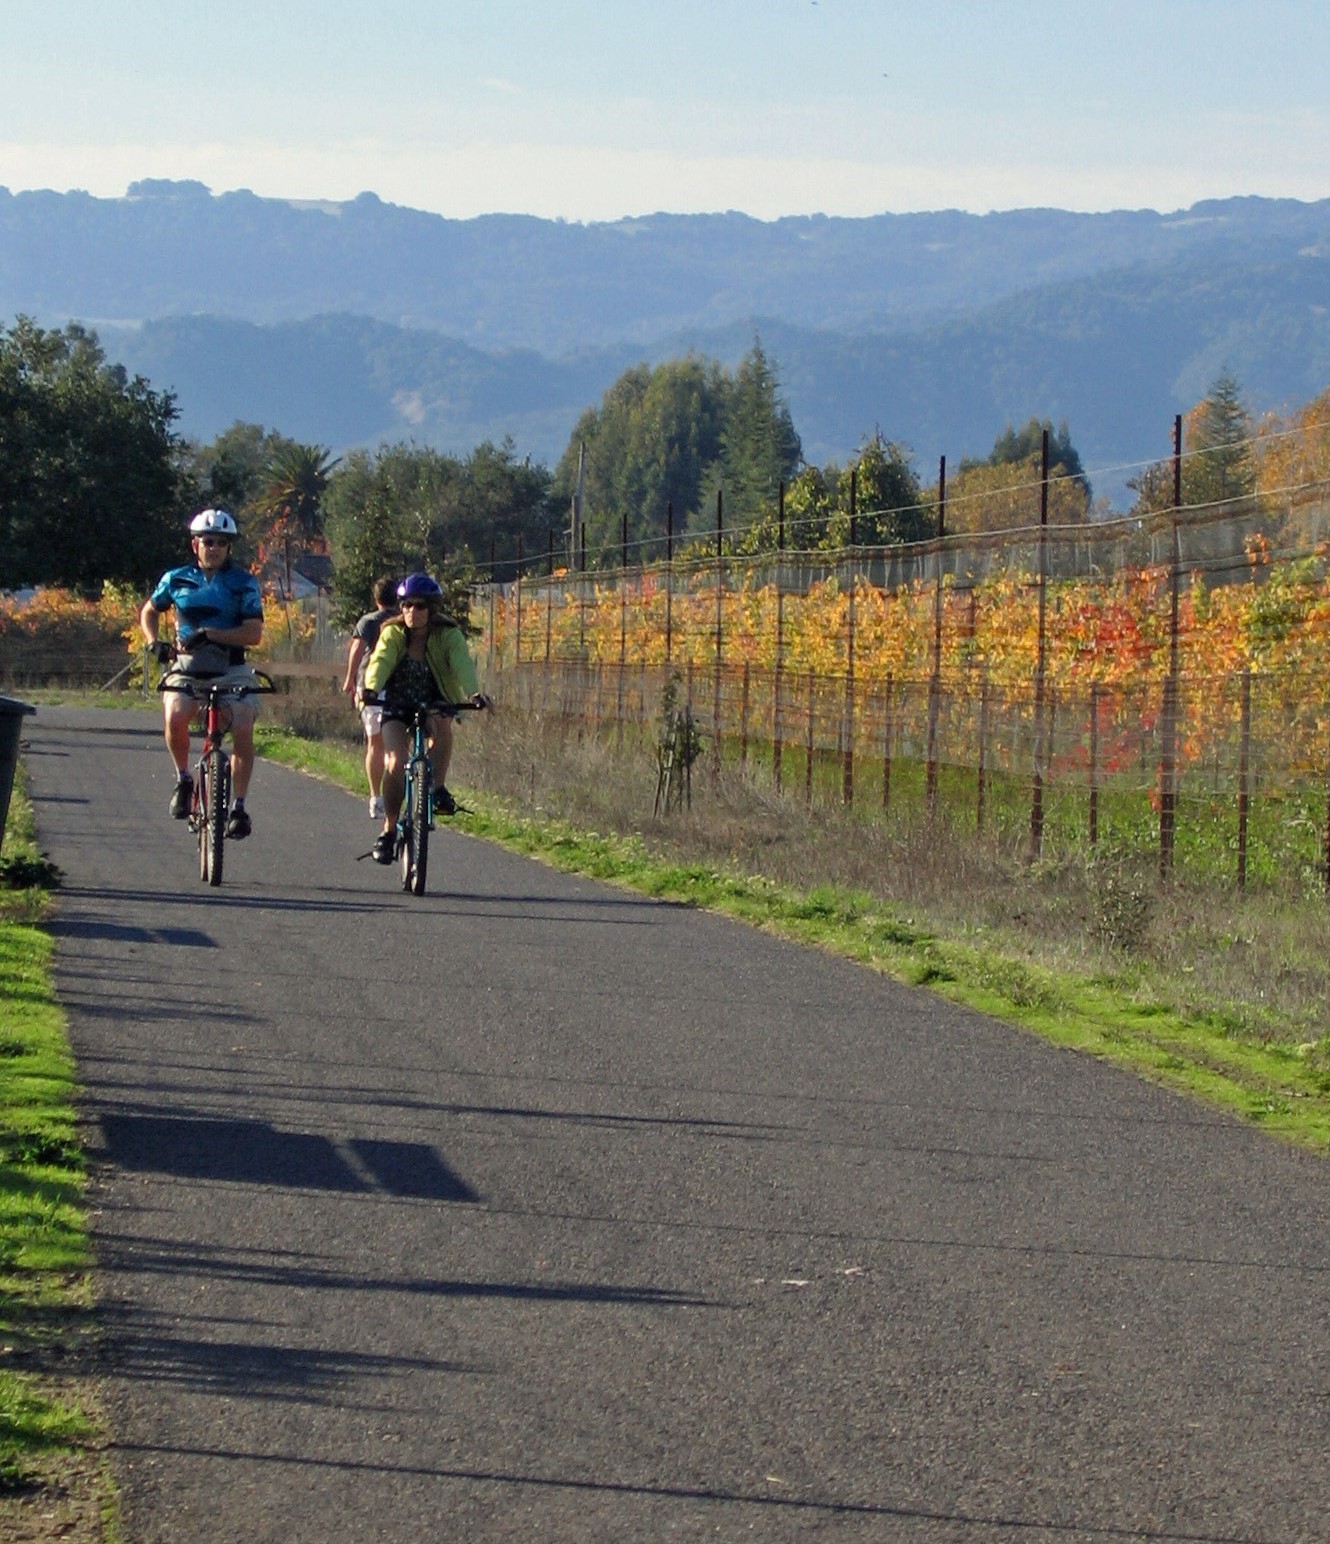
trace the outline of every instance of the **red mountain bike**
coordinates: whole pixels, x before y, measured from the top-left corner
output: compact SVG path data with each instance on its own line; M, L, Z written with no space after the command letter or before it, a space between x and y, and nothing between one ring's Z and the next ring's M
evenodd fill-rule
M260 670L255 672L259 685L233 684L166 676L159 684L158 691L173 691L201 702L204 712L204 738L195 770L188 824L189 830L198 837L200 878L213 887L222 882L226 824L231 798L231 761L222 741L230 725L229 702L251 695L275 692L273 680Z

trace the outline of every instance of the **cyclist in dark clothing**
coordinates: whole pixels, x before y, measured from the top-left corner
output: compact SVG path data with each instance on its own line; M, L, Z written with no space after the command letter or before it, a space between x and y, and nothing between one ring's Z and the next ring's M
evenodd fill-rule
M384 813L381 793L384 763L382 732L383 707L363 701L363 688L365 669L376 644L383 622L396 615L394 583L391 579L384 577L374 581L373 593L376 609L361 616L355 625L349 646L342 690L354 700L361 719L366 741L365 765L370 794L369 811L371 818L381 819Z

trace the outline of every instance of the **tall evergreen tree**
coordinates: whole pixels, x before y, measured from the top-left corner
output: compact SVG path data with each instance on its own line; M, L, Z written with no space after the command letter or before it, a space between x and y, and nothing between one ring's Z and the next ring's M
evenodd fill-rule
M728 392L719 471L725 488L728 523L739 528L757 520L775 504L781 483L793 477L802 459L802 447L787 405L780 396L777 372L762 348L758 339L740 364Z
M1256 488L1257 470L1253 454L1254 426L1241 398L1240 386L1230 370L1223 369L1206 394L1183 418L1181 481L1181 501L1184 508L1211 504L1248 495ZM1135 514L1150 514L1173 507L1175 482L1171 459L1151 464L1126 484L1136 493Z
M1184 451L1183 478L1185 501L1190 504L1215 503L1249 494L1255 486L1255 468L1252 455L1253 424L1249 413L1242 401L1239 383L1234 375L1226 366L1212 384L1205 398L1188 414L1184 427Z
M491 549L498 565L496 577L505 578L515 573L519 547L527 567L547 551L550 520L548 502L551 475L545 466L517 456L514 441L507 436L500 444L484 440L465 457L451 486L452 497L439 506L442 522L434 534L440 553L454 569L475 568L488 571Z

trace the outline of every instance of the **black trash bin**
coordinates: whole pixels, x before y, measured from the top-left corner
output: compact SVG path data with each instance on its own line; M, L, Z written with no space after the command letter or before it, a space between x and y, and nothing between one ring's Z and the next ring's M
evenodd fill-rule
M3 836L18 758L21 726L24 715L37 712L35 707L20 700L0 695L0 848L3 844Z

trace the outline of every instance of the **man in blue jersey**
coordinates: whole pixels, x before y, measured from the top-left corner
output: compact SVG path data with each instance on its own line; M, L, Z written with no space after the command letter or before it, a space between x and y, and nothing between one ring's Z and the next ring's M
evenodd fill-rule
M176 649L168 671L164 696L165 739L178 779L168 808L175 819L188 817L193 785L189 768L191 727L199 715L202 704L184 691L171 691L171 682L222 681L229 685L258 685L257 678L245 662L245 650L261 642L263 618L259 583L249 571L232 562L231 550L238 531L233 516L222 509L207 509L194 516L189 526L195 562L165 572L140 612L140 627L150 648L163 660L171 658L169 647L158 638L162 613L175 609ZM232 784L235 800L226 825L226 835L237 840L249 835L253 826L244 805L253 765L257 697L236 697L229 708L232 743Z

